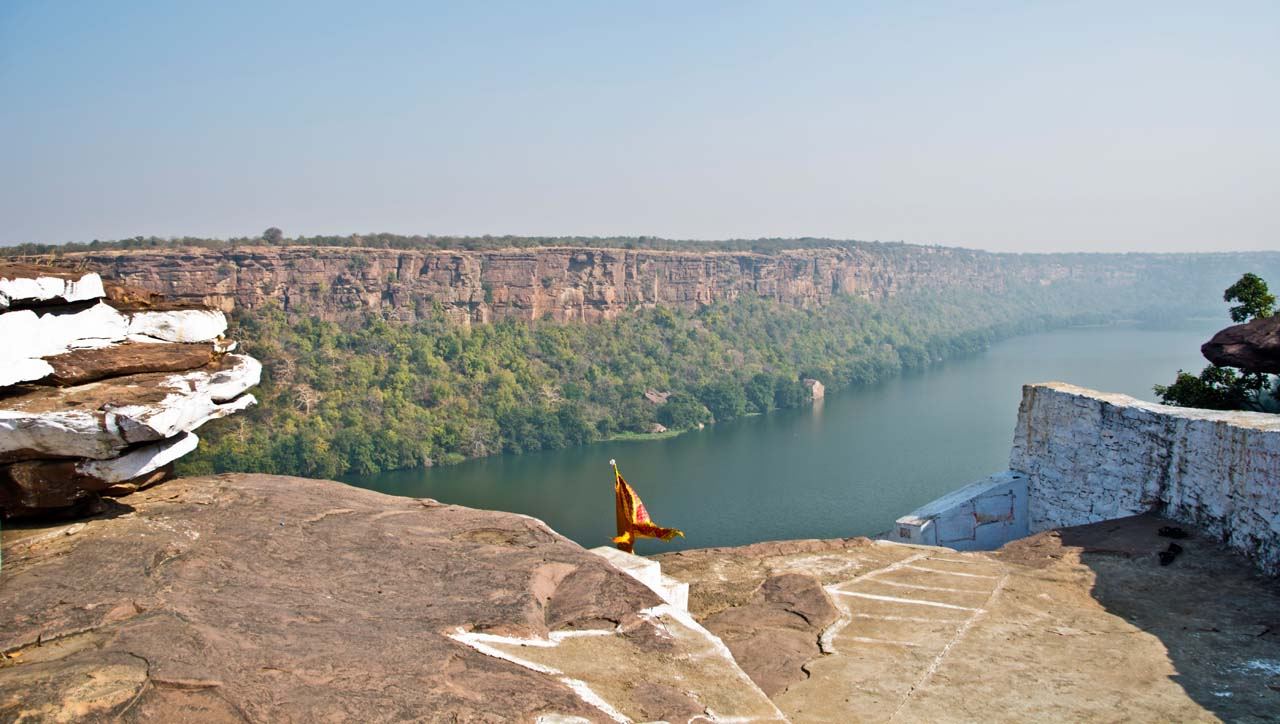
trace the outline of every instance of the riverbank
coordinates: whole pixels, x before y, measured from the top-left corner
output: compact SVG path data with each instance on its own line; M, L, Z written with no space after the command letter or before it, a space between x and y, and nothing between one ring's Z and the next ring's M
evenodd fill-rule
M1219 325L1171 332L1117 327L1060 330L1001 341L982 353L905 374L879 384L828 395L820 409L809 406L713 424L698 432L660 439L600 442L568 449L486 457L450 466L339 478L352 484L384 492L535 515L586 547L604 544L613 536L611 457L616 459L659 523L684 529L688 537L667 543L640 542L641 552L751 543L764 540L877 534L898 516L963 485L1006 467L1021 389L1008 381L1062 379L1152 399L1151 384L1172 379L1177 370L1203 367L1197 348Z

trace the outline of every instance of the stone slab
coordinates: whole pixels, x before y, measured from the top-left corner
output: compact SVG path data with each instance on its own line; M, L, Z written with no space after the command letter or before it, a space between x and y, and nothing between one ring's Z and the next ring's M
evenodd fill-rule
M38 379L38 383L65 387L74 386L103 379L150 372L179 372L203 367L213 361L215 346L209 343L191 344L163 343L128 343L99 348L74 350L40 360L50 368L50 373Z
M18 305L57 302L71 303L99 298L105 295L102 279L97 273L22 264L0 263L0 311Z
M202 423L242 410L256 401L245 392L259 382L262 365L248 355L227 355L207 367L178 374L150 373L120 377L68 388L41 387L0 401L0 461L60 457L104 459L114 458L131 445L168 439L199 427Z
M1041 533L990 552L960 552L948 548L853 540L772 542L736 548L679 551L655 556L667 573L691 584L691 613L729 646L738 661L793 722L964 722L985 721L1156 722L1269 721L1280 708L1280 590L1240 556L1193 528L1180 542L1185 552L1166 567L1157 558L1171 541L1157 532L1173 522L1151 516Z

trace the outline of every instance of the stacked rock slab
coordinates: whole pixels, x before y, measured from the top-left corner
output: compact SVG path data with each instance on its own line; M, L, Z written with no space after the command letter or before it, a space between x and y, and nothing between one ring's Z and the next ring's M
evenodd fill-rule
M247 390L259 382L261 365L250 356L229 354L235 345L222 339L228 323L221 311L168 303L153 293L102 280L98 274L27 265L0 264L0 441L0 516L7 518L95 507L100 495L124 495L168 477L174 460L194 450L199 442L193 431L205 422L239 411L256 402Z

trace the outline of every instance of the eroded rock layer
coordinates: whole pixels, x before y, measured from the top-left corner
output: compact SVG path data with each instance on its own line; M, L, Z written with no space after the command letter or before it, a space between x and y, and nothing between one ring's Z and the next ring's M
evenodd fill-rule
M1113 284L1129 284L1142 268L1111 269L1085 264L1076 256L1032 261L1016 256L1003 257L960 249L889 244L789 250L773 254L742 252L672 252L648 250L555 247L485 251L283 247L94 252L67 255L66 261L82 264L175 299L207 304L223 310L254 309L274 300L290 312L303 312L331 320L371 313L406 322L421 317L437 305L459 321L486 322L500 318L583 320L610 318L638 305L691 308L744 295L756 296L803 308L821 306L837 295L879 300L916 287L960 287L998 293L1012 283L1049 284L1074 276Z
M221 339L228 323L221 311L166 302L150 292L103 280L94 272L76 272L23 265L0 265L0 416L0 516L10 517L94 506L100 494L121 495L162 480L171 470L173 461L195 449L199 439L191 432L207 421L241 410L255 401L246 391L258 383L261 365L249 356L226 354L234 346Z

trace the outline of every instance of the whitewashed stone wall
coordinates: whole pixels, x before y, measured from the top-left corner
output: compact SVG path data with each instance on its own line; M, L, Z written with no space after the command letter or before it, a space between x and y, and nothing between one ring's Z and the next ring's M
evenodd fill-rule
M939 498L897 519L894 528L882 537L899 542L950 547L957 550L993 550L1008 542L1028 535L1027 476L1011 471L1004 471L968 485Z
M1083 524L1152 511L1195 526L1256 561L1264 571L1280 575L1280 414L1218 412L1145 403L1125 395L1103 393L1063 383L1055 382L1024 386L1009 468L1027 475L1030 531Z

